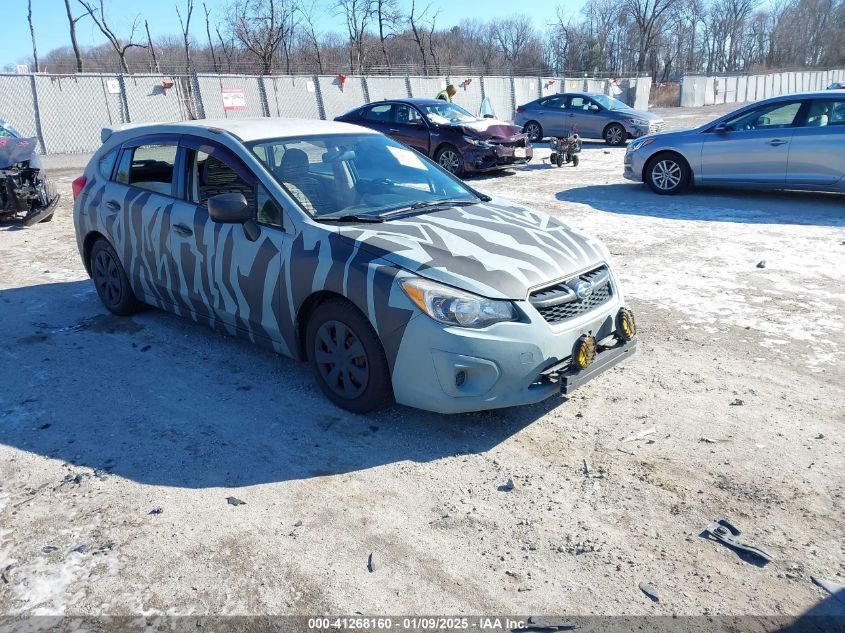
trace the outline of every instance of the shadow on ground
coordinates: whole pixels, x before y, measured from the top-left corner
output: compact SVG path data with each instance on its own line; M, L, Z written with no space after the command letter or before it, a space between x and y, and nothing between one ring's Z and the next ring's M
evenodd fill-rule
M785 224L831 226L845 226L845 196L838 194L830 194L788 191L762 192L722 189L696 188L686 193L673 196L662 196L655 194L644 185L632 183L626 184L592 185L560 191L555 196L557 200L585 204L602 211L627 215L638 215L666 219L691 220L764 224Z
M103 311L89 280L41 285L0 291L0 327L5 334L0 349L0 372L4 377L0 406L0 442L23 450L145 483L189 488L241 486L346 473L401 461L426 462L458 454L488 451L560 403L557 399L531 407L459 416L443 416L397 407L368 416L355 416L332 406L315 387L307 365L277 356L244 341L220 335L204 327L151 308L131 318L116 317Z

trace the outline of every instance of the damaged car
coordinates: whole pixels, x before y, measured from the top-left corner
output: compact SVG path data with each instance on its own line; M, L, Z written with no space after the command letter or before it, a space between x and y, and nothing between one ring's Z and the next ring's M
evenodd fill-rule
M478 118L458 105L440 100L416 98L412 99L389 100L367 104L339 116L334 120L363 126L383 133L434 160L442 167L457 177L476 172L485 172L527 164L533 158L533 149L528 137L520 128L496 119L491 113Z
M373 130L335 122L264 118L139 125L103 133L104 144L73 184L75 228L80 255L106 309L127 316L148 303L310 363L319 388L334 404L360 414L394 402L440 413L456 413L528 404L569 392L630 356L636 348L636 326L605 248L600 242L537 210L480 193L426 157Z
M36 153L37 139L23 137L0 119L0 220L12 220L21 219L24 226L30 226L40 222L46 222L51 220L60 198L54 186L44 175L40 159Z

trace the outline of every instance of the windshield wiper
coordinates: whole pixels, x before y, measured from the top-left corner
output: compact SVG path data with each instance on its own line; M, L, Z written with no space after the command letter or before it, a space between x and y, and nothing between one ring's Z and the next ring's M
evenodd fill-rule
M346 215L334 216L318 216L314 218L315 221L320 222L349 222L372 223L379 223L383 222L382 216L352 214L344 214Z
M478 204L480 200L454 199L438 199L440 200L419 201L407 206L392 210L381 214L380 217L385 218L389 218L404 214L434 209L438 209L451 206L466 206Z

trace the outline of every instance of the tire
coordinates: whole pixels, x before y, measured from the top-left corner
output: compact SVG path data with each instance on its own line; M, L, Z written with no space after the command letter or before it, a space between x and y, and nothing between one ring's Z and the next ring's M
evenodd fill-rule
M528 135L530 143L540 142L543 138L543 131L542 127L539 122L535 121L528 121L523 128L523 133Z
M143 306L142 302L138 300L131 287L124 268L113 247L103 238L96 240L91 249L89 263L92 277L99 297L104 306L114 314L121 316L127 316L138 312Z
M337 406L355 413L362 414L388 406L393 402L392 382L384 351L378 336L368 320L355 306L345 299L333 298L319 304L308 317L306 333L306 350L311 368L318 385L325 396Z
M556 156L556 163L557 167L562 167L565 161L564 156L561 152L558 152Z
M459 178L463 177L464 173L463 157L457 149L451 145L444 145L436 152L435 159L440 166Z
M645 170L645 180L648 185L655 193L663 195L673 195L681 192L687 188L690 182L691 172L685 160L675 153L664 153L655 156L649 160Z
M577 167L579 164L580 160L578 155L576 154L575 153L572 157L572 163L573 167Z
M620 124L616 123L612 123L605 128L603 134L603 138L608 145L615 146L619 146L624 145L627 139L627 133L624 127Z

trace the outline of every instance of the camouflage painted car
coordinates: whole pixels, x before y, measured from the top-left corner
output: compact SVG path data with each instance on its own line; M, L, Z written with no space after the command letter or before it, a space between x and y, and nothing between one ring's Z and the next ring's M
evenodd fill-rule
M531 403L571 390L633 352L636 343L634 323L602 245L547 215L479 193L426 158L379 133L339 122L242 119L134 126L102 132L103 145L73 185L75 225L79 250L104 305L114 313L126 316L148 303L309 362L321 389L335 404L358 413L394 402L447 414Z

